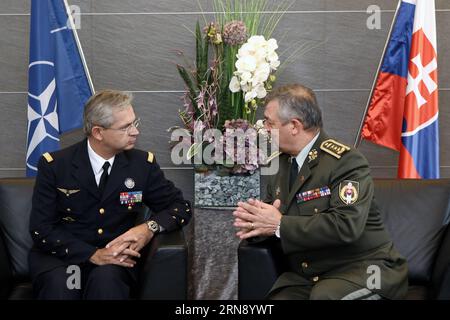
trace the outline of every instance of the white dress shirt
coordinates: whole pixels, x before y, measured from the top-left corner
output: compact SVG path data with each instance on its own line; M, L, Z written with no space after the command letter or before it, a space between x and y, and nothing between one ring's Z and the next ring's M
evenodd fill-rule
M320 133L320 130L315 137L304 147L296 157L296 159L298 166L298 171L300 171L300 170L303 165L305 160L309 153L309 152L314 144L318 138Z
M108 170L108 174L110 174L114 162L115 156L111 158L106 160L95 152L90 145L89 140L89 138L87 142L88 146L88 153L90 162L94 173L97 186L99 185L99 183L101 176L103 172L103 166L106 161L110 162L110 166Z

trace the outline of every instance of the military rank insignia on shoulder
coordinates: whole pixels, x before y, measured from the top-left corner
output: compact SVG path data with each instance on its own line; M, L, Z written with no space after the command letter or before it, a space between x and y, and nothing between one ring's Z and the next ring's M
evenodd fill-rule
M147 160L149 163L153 163L154 159L154 156L152 152L148 152L148 156Z
M328 153L338 159L340 159L342 155L346 152L350 150L350 147L347 146L336 141L332 139L329 139L321 143L320 149Z
M49 164L50 163L54 160L52 156L51 157L50 153L47 152L43 154L43 156L46 160Z

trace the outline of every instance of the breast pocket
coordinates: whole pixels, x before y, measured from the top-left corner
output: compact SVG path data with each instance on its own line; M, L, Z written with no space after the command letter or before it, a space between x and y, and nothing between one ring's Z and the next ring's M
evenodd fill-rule
M75 219L74 216L81 214L84 210L83 191L75 186L69 187L58 187L57 189L58 197L57 195L58 210L69 217L72 217L72 219L68 219L68 221Z
M327 196L323 197L306 201L297 203L297 207L300 215L309 216L320 213L325 212L329 209L330 205L330 196Z

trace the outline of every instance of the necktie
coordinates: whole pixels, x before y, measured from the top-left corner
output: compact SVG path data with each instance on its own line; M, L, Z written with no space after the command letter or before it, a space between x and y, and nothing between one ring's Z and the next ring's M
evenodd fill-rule
M298 165L295 157L293 157L292 160L290 173L289 186L289 191L291 191L292 187L293 186L298 174Z
M110 164L107 160L102 167L103 168L103 172L100 179L98 188L99 188L101 194L102 194L105 188L108 178L108 170L110 166Z

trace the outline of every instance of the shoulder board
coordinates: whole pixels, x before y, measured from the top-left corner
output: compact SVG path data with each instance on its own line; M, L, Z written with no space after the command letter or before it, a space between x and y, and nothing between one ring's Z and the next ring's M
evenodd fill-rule
M43 156L46 160L49 164L50 163L54 160L52 156L51 157L50 153L47 152L43 154Z
M153 163L154 159L154 157L153 153L149 152L148 151L148 156L147 160L149 163Z
M321 143L320 149L339 159L341 158L342 154L343 154L351 149L351 148L332 139L329 139Z

